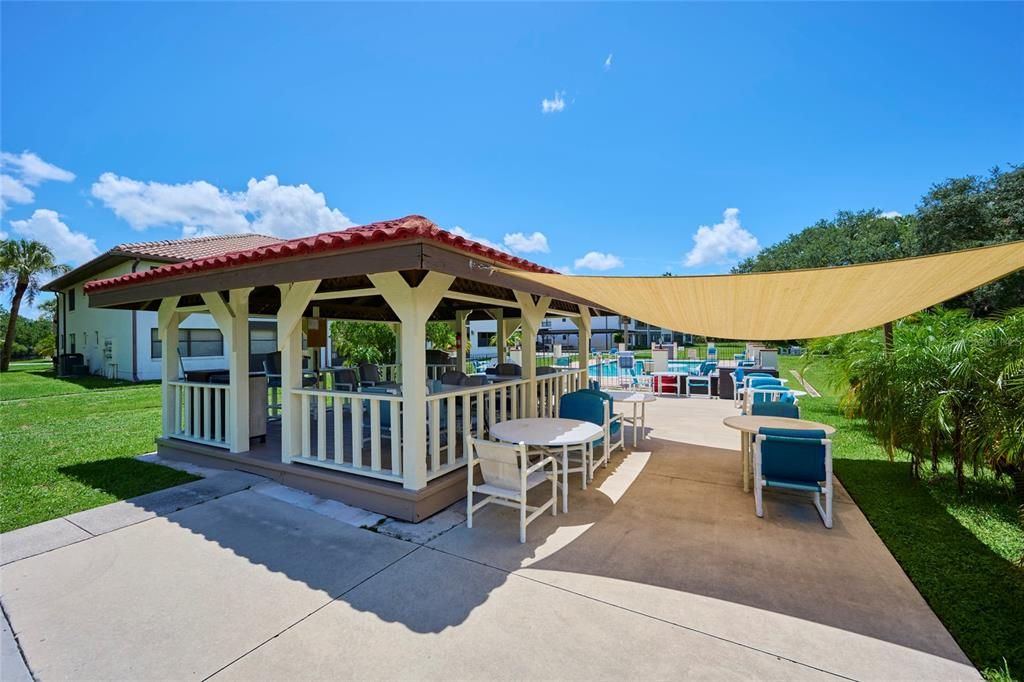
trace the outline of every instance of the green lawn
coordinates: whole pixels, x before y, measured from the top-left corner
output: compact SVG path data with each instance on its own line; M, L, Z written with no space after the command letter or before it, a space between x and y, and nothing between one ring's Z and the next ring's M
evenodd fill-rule
M899 563L972 661L991 679L1007 668L1014 679L1024 679L1024 569L1016 563L1024 552L1024 529L1019 522L1009 480L997 481L988 473L971 480L963 496L958 494L948 461L937 474L920 481L912 480L909 457L903 456L892 463L861 421L849 419L839 408L838 392L832 385L827 364L809 367L806 378L822 393L822 398L801 398L802 417L835 425L834 471ZM802 359L782 357L782 371L801 367Z
M58 380L45 364L13 364L11 371L0 376L0 533L137 495L195 480L194 476L165 467L139 462L133 456L154 450L154 439L159 431L160 409L159 385L153 384L131 384L92 377L73 380Z

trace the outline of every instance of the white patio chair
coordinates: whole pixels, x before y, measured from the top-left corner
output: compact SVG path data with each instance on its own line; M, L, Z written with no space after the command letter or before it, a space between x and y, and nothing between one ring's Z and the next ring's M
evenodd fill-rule
M553 516L557 515L557 463L553 457L545 456L530 466L525 444L511 445L470 438L467 466L467 527L472 528L474 512L490 503L519 509L520 542L525 543L527 525L550 507ZM547 480L551 481L551 498L540 506L527 505L527 492ZM484 483L475 485L475 469L479 465ZM474 493L481 493L487 496L483 500L474 504Z

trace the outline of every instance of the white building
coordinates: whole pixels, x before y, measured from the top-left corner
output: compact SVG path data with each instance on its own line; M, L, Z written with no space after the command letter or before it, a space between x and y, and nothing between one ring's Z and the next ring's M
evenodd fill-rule
M87 373L131 381L154 380L161 378L162 346L157 334L158 320L156 311L91 308L82 286L89 281L149 270L163 265L229 253L277 243L277 239L262 235L246 234L121 244L47 284L43 289L57 294L57 312L56 316L58 355L81 354ZM179 329L179 352L186 369L213 369L227 367L223 336L209 314L197 313L189 316ZM252 320L250 324L251 353L253 357L276 350L275 323Z

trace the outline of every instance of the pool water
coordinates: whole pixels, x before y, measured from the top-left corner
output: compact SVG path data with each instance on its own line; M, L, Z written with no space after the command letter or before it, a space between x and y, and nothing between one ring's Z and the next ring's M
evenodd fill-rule
M592 374L596 374L603 377L617 377L623 374L628 374L628 370L621 370L617 359L603 361L598 369L598 363L594 362L589 365L589 370ZM669 360L668 365L669 371L684 373L688 373L701 365L701 361L697 360ZM651 360L636 360L635 362L638 372L642 374L649 374L651 370Z

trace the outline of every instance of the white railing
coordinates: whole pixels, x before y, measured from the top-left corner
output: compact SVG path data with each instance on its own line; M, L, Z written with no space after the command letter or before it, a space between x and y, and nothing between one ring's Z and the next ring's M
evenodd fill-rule
M230 448L227 411L230 399L229 388L226 384L218 384L177 381L167 382L171 388L170 421L170 431L165 436L218 447Z
M529 392L529 383L526 379L463 388L427 396L427 477L428 481L443 475L465 464L469 437L484 439L491 425L510 419L518 418L524 414L525 400Z
M300 396L301 451L292 457L293 461L342 471L352 474L399 482L403 482L402 451L403 441L402 430L403 400L402 396L367 392L344 392L313 389L294 389L293 394ZM469 436L486 439L491 425L530 414L529 401L535 400L537 416L556 417L560 395L583 387L582 371L573 369L539 377L533 382L522 379L461 388L431 394L426 396L426 440L424 448L428 481L444 475L464 465Z
M296 389L291 392L301 397L301 453L292 460L365 476L402 482L401 425L402 400L400 396L365 392L341 392L313 389Z
M564 394L584 388L583 381L583 371L579 369L559 370L555 373L538 376L536 380L535 389L537 404L537 417L557 417L559 399Z

